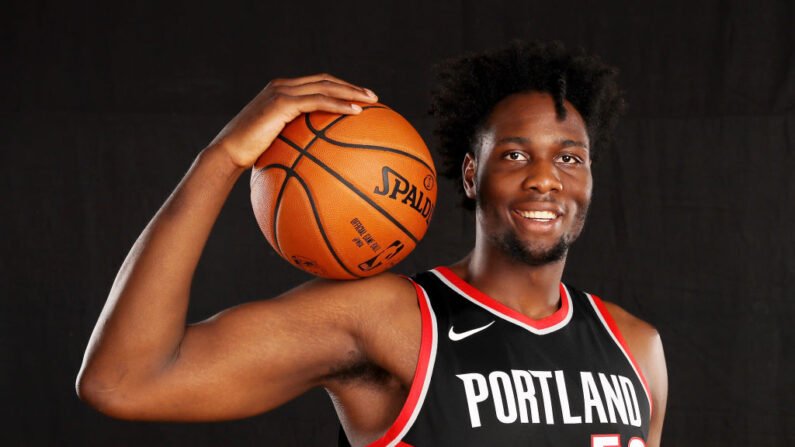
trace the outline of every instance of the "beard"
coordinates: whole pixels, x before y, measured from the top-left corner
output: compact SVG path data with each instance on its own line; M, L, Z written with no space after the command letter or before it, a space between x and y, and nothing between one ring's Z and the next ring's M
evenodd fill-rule
M514 260L529 266L539 266L557 262L565 258L571 243L566 237L561 237L556 244L550 247L542 247L532 242L524 243L517 238L514 232L510 231L494 237L497 246Z
M584 226L588 210L587 206L578 209L573 226L570 232L564 234L551 246L546 246L536 241L521 241L513 230L509 230L492 236L492 240L499 249L510 256L514 260L529 266L541 266L560 261L565 258L571 245L579 236Z

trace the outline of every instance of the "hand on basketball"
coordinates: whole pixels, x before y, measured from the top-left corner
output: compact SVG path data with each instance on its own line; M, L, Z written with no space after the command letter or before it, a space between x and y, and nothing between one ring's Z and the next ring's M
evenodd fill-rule
M310 76L291 79L277 79L272 81L225 126L209 145L217 146L227 153L234 164L245 169L252 167L261 154L267 149L287 124L301 114L316 111L324 111L343 114L359 114L362 108L352 102L375 103L378 97L370 90L356 86L327 74L319 74Z

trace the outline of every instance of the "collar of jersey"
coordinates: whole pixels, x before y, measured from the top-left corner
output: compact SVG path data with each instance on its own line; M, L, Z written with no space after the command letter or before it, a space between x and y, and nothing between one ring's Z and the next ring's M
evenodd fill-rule
M458 294L500 318L517 325L537 335L544 335L555 331L565 326L571 319L573 312L573 304L568 291L564 284L560 283L561 306L556 312L549 316L539 320L532 319L506 306L467 283L446 267L438 267L431 270L441 281Z

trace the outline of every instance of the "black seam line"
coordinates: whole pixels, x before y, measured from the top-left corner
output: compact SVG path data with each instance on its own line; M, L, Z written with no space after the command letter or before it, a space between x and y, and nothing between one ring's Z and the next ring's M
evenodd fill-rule
M280 164L273 164L266 166L259 171L261 173L272 167L285 168L286 176L280 188L274 208L272 223L272 236L278 253L284 258L284 255L282 251L277 237L276 222L281 201L284 191L289 180L293 175L294 171L292 169Z
M323 228L313 199L308 189L308 187L301 177L292 169L284 165L278 164L270 164L261 169L261 172L273 168L283 169L287 174L284 185L288 184L289 179L294 178L299 182L304 190L309 201L314 215L317 226L324 240L329 251L341 267L350 275L357 278L361 278L361 276L350 271L338 257L329 240ZM276 227L276 222L274 219L273 226ZM281 252L282 257L286 257Z
M342 115L336 118L318 133L312 125L310 121L310 114L305 114L305 123L310 130L315 136L306 146L302 152L298 145L280 134L276 137L285 142L290 146L299 151L299 155L287 171L287 175L280 188L274 208L272 236L278 253L283 256L277 236L277 227L275 223L277 219L283 194L287 183L290 178L297 175L295 171L296 166L304 155L315 142L321 134L349 115ZM278 164L273 164L260 169L252 181L252 183L270 166L285 166ZM378 106L368 106L367 108L386 108Z
M319 131L312 127L311 123L307 119L307 125L310 131L311 131L318 137L328 142L342 147L375 150L390 152L400 154L419 162L423 165L436 177L436 174L433 168L420 158L410 153L398 149L374 145L354 144L337 141L326 136L325 132L330 126L327 127L320 131Z
M310 119L310 115L308 112L305 116L305 123L312 133L315 135L312 140L310 140L304 148L307 151L316 142L318 138L324 136L323 133L348 115L343 115L337 118L330 123L324 128L321 131L317 132L311 124ZM291 167L294 170L301 159L305 153L300 153L300 154L293 163ZM291 142L290 140L280 134L276 137L286 142Z
M299 155L293 163L288 174L281 186L274 209L273 220L273 238L280 254L282 253L278 242L277 231L275 223L277 219L281 201L285 187L290 177L296 176L295 169L304 154L303 151ZM307 143L304 149L308 151L318 138L318 134L313 131L315 135L311 141ZM329 128L346 116L347 115L342 115L330 123L323 131ZM289 144L288 145L293 146L293 142L280 134L276 137ZM312 128L309 118L309 114L305 114L306 125L310 128Z
M277 218L284 190L288 181L293 175L294 169L300 159L302 158L303 154L300 154L290 168L280 164L274 164L268 165L258 171L256 175L252 180L251 184L264 172L271 167L284 167L287 175L280 188L274 208L272 221L274 222L272 230L272 236L279 254L283 256L278 240L276 227L275 223ZM314 141L318 140L316 135L307 146L308 148ZM290 141L280 135L277 137L286 142Z
M318 159L288 140L286 140L287 143L292 145L296 150L304 152L304 155L326 171L358 195L364 200L388 219L407 235L416 244L418 244L418 239L406 228L398 221L388 213L370 198L341 176Z
M325 132L343 119L352 115L342 115L336 118L330 123L325 127L320 130L315 129L310 120L310 114L305 114L305 123L307 127L316 137L304 148L308 150L311 145L319 136L321 137L325 136Z
M337 118L324 128L322 130L318 131L313 127L309 119L309 114L305 114L305 123L309 129L315 136L307 145L305 149L307 149L318 139L318 133L324 134L324 132L342 119L350 115L343 115ZM250 181L250 185L253 184L264 170L265 168L258 170ZM388 109L386 106L364 106L363 110L374 108ZM302 152L297 159L293 163L291 168L294 170L298 162L304 154ZM288 142L288 139L280 134L276 137L283 141ZM336 144L345 144L343 143L333 142ZM330 140L326 140L331 142Z
M277 227L275 224L278 214L282 197L287 183L290 178L295 175L295 168L303 156L303 153L300 153L287 172L287 176L281 186L274 208L273 221L274 223L272 233L273 231L273 237L281 255L281 250L279 244L277 234ZM288 145L292 146L292 142L280 134L277 138L288 143ZM306 146L307 149L318 139L317 134ZM263 168L260 172L264 172Z

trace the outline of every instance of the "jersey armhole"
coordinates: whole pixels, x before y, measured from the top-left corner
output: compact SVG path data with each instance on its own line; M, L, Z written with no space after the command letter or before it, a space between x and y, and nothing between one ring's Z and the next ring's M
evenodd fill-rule
M411 386L406 400L398 416L382 437L368 445L368 447L384 447L409 446L400 441L412 426L422 406L430 381L435 360L437 345L437 330L436 319L427 294L423 288L411 278L401 275L413 284L416 292L421 315L421 344L417 364Z
M642 384L649 403L650 411L650 419L653 412L653 403L649 386L640 368L630 350L626 342L617 325L601 299L595 295L587 294L597 314L613 339L622 351L632 367Z

